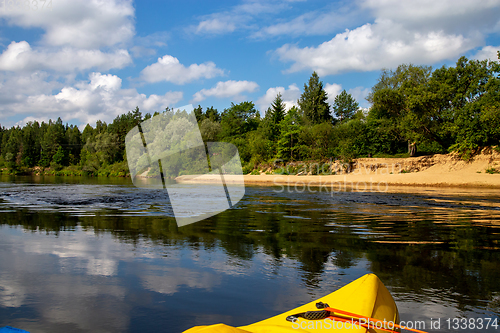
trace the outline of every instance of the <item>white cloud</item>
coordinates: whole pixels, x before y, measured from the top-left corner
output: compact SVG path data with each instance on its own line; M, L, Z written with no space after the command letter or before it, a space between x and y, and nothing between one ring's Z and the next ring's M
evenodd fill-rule
M488 59L491 60L498 61L498 53L496 52L500 51L500 46L485 46L480 50L472 57L473 59L482 60Z
M277 23L261 28L250 36L254 38L261 38L288 35L295 36L308 35L323 35L331 33L341 28L345 28L351 26L361 20L362 14L359 9L350 7L354 4L350 3L348 6L340 7L330 5L322 9L305 13L288 21Z
M346 90L360 105L365 104L365 100L366 96L371 92L370 88L365 88L360 86ZM327 83L324 88L328 95L328 102L331 106L334 103L335 97L341 93L343 89L342 85L334 83L332 84Z
M43 71L36 71L29 74L7 73L0 73L0 106L23 101L26 96L36 94L51 94L53 90L62 88L63 86L61 83L51 80L49 74Z
M135 45L130 48L130 50L135 57L152 56L156 54L156 48L165 48L167 45L167 41L170 37L170 33L163 31L159 31L142 37L138 36L134 37L133 44Z
M134 45L134 46L130 48L130 50L133 56L136 58L147 56L153 56L156 54L156 50L152 48L146 47L139 45Z
M94 72L89 75L90 82L89 86L91 90L95 90L99 88L105 91L115 91L121 88L121 84L122 80L118 76L109 74L103 75L100 73L96 73Z
M132 59L126 48L130 48L135 56L154 55L156 48L165 47L169 34L163 30L146 36L134 38L135 30L133 1L129 0L59 0L52 3L52 8L35 11L22 8L16 8L0 11L0 19L5 25L37 30L41 30L41 39L32 41L9 41L0 53L0 121L3 125L22 124L33 120L62 119L82 124L94 122L98 119L110 121L117 115L133 109L138 106L145 112L154 112L173 105L182 99L183 93L179 91L171 91L161 95L147 95L139 93L136 89L126 89L122 87L122 80L118 76L105 73L111 69L120 69L132 64ZM220 72L211 62L186 68L181 65L189 77L208 77ZM88 80L74 81L78 75L88 75ZM37 5L42 6L43 2L29 2L31 6Z
M327 13L319 14L314 12L310 12L290 20L292 21L280 23L265 27L254 33L252 37L258 38L270 36L287 35L300 35L304 34L309 35L324 34L336 27L338 27L338 23L333 19L332 15L326 14Z
M234 19L229 17L224 17L222 18L213 18L205 20L200 22L196 28L196 33L220 34L222 33L233 32L236 28L236 23Z
M301 47L295 44L286 44L274 51L282 62L294 62L286 72L294 72L306 69L316 70L320 75L335 74L350 71L365 71L378 70L384 67L394 67L402 63L431 64L456 57L483 44L487 33L499 30L500 0L490 0L478 3L463 0L457 1L439 1L423 0L407 2L392 0L364 0L359 8L372 12L375 22L365 24L354 29L339 33L330 40L317 46Z
M371 91L371 89L369 88L365 88L361 86L359 86L348 90L347 92L352 95L353 98L361 105L366 104L366 100L365 99Z
M161 58L158 58L157 62L144 68L141 73L141 79L148 82L155 82L166 81L178 84L185 84L201 78L207 78L209 79L218 76L224 75L224 71L216 67L216 65L212 62L206 62L202 64L192 64L188 67L186 67L180 63L178 59L170 55L166 55Z
M109 258L101 258L89 257L87 264L87 274L97 276L112 276L116 274L118 267L118 263L116 260Z
M169 92L163 95L152 94L148 96L138 93L136 89L122 89L121 80L117 75L94 73L89 74L89 80L78 82L72 86L63 86L55 95L51 91L60 84L56 82L47 82L43 80L47 78L46 74L27 76L21 79L13 76L4 77L1 86L7 86L16 85L17 94L13 96L9 95L10 90L6 91L0 90L0 122L4 125L12 114L11 110L16 110L16 115L26 114L25 118L18 123L22 124L33 119L42 120L49 118L56 119L60 117L66 121L73 121L82 124L88 123L93 124L96 120L111 121L118 115L133 110L137 106L144 112L160 111L168 106L173 106L183 98L183 93L179 91ZM34 86L25 92L20 86L24 82L45 82L39 86L37 92Z
M441 60L450 59L478 45L476 40L459 35L446 35L441 32L431 32L424 34L417 32L408 32L406 38L393 38L384 33L402 29L391 22L387 21L373 24L366 24L356 29L339 34L329 41L323 43L316 47L310 47L300 48L296 45L287 44L276 50L276 53L282 61L291 61L295 62L286 72L294 72L306 69L315 70L320 75L335 74L348 71L367 71L378 70L384 67L392 67L404 62L421 63L434 63Z
M256 91L259 87L257 83L250 81L239 81L230 80L223 82L221 81L217 83L215 87L208 89L203 89L195 93L193 96L192 102L199 102L207 98L212 96L218 98L232 98L236 100L241 100L245 98L245 97L241 95L244 92L252 92Z
M298 105L296 101L300 98L301 92L299 88L298 88L296 84L291 84L287 89L283 87L277 87L269 88L263 96L258 99L256 103L262 113L266 111L270 106L278 94L281 93L283 102L284 101L286 109L288 110L292 107Z
M327 83L324 87L324 89L326 92L328 96L328 103L331 104L333 103L335 98L342 90L342 85L334 83L332 84Z
M69 47L58 50L52 51L46 49L40 50L33 50L27 41L17 42L13 41L0 56L0 70L30 72L38 70L51 70L57 72L70 72L76 70L81 71L95 68L101 70L107 70L113 68L122 68L131 63L131 58L126 50L117 50L112 53L105 53L98 50L81 50Z
M187 28L188 31L198 34L222 34L231 33L239 29L254 29L255 27L254 20L262 18L262 14L277 12L287 7L287 4L280 1L267 1L252 0L248 1L245 1L241 4L233 7L228 10L207 15L201 17L198 24Z
M158 267L152 266L150 272L141 276L142 285L144 288L158 293L170 295L177 293L179 288L184 285L189 287L191 289L204 289L210 291L215 286L221 284L221 276L210 272L193 270L181 267L172 267L167 269L159 270ZM147 272L149 267L144 267L142 271Z
M483 30L493 27L500 19L500 0L494 0L475 1L463 0L418 0L410 1L388 0L362 0L361 7L371 10L376 18L403 24L407 28L412 30L417 29L422 32L429 31L443 31L448 34L465 34L474 30Z
M4 10L0 11L0 17L4 17L9 25L27 28L42 28L45 32L42 38L43 44L55 46L67 46L90 49L116 45L130 40L134 34L134 9L130 0L121 1L115 0L59 0L53 2L51 9L41 9L42 1L37 2L40 7L38 11L15 7L10 10ZM34 1L29 5L34 8ZM23 1L19 2L24 5Z
M6 279L6 277L0 276L0 304L4 307L13 307L18 308L22 306L26 297L26 292L24 287L18 280L14 279Z
M42 233L34 234L28 242L19 229L8 237L0 235L2 243L9 242L16 251L16 255L6 261L6 255L0 256L1 272L12 272L7 276L0 276L0 304L17 307L26 305L25 298L29 295L41 300L34 309L39 315L38 327L41 322L47 327L63 323L84 331L102 331L102 325L95 324L95 320L104 322L122 332L127 329L128 314L131 309L122 302L126 294L126 288L107 283L117 272L118 262L127 263L133 256L129 245L115 242L109 234L96 238L94 232L86 233L81 230L70 232L61 231L57 237L41 237ZM40 262L55 268L53 273L45 274L44 279L45 284L35 283L25 278L39 274L36 268ZM96 311L88 311L97 304L103 308ZM25 329L35 330L28 323ZM48 327L49 332L54 330Z

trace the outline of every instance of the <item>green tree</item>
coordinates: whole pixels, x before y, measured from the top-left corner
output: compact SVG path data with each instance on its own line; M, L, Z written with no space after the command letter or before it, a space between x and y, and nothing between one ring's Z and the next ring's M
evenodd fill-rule
M340 94L335 97L332 109L333 109L334 114L339 121L342 122L346 120L350 120L357 112L359 109L359 105L356 101L351 94L347 93L345 88Z
M270 140L276 142L280 135L280 123L284 118L286 113L286 109L284 101L283 102L281 93L278 93L276 97L272 103L271 106L266 113L266 117L269 115L271 135Z
M238 104L231 103L231 108L225 109L221 117L221 131L219 136L220 140L233 143L238 148L240 156L243 161L248 162L251 158L251 151L248 142L248 133L256 130L261 122L260 115L253 102L246 101Z
M213 122L220 122L221 120L221 116L217 109L215 109L212 105L209 109L208 107L204 113L202 109L202 108L199 104L198 107L194 109L194 113L196 117L198 123L201 124L205 119L209 119Z
M45 167L49 166L53 158L60 146L66 147L65 134L65 127L63 126L61 118L59 118L55 123L50 120L49 121L47 129L43 136L41 144L41 155L40 164Z
M205 119L205 115L204 115L202 107L199 104L198 107L194 108L193 111L195 115L196 119L199 125Z
M206 109L205 116L209 119L214 122L220 122L221 120L221 116L217 109L215 109L212 105L211 107Z
M275 136L275 133L280 133L280 124L275 124L272 119L272 112L270 107L266 112L265 117L261 121L256 131L252 132L253 133L248 142L250 144L250 148L252 152L252 156L256 157L254 162L259 163L257 162L265 161L277 154L277 141L279 140L279 136Z
M313 72L309 80L308 84L304 84L304 91L298 101L298 104L302 113L307 120L313 124L320 123L326 121L331 121L330 108L327 102L327 94L323 87L323 84L316 72Z
M432 68L425 66L416 66L411 65L401 65L394 71L383 70L378 83L372 88L372 92L367 99L373 103L370 118L388 119L393 128L397 131L400 143L415 142L422 144L436 143L439 150L445 149L447 134L443 129L443 124L449 117L443 101L443 94L446 89L439 91L444 86L436 80L432 80Z
M95 133L98 134L105 132L107 130L107 126L106 122L100 121L102 120L97 120L96 122Z
M221 125L217 122L213 121L209 118L205 118L201 123L200 125L199 125L202 138L204 142L213 142L217 141L221 131Z
M4 138L6 143L3 149L5 161L7 162L7 167L12 170L17 170L21 163L22 149L22 135L20 127L13 127Z
M52 159L52 161L51 166L55 167L56 170L60 169L63 165L67 165L68 157L66 154L68 152L61 147L63 146L59 146L57 150Z
M6 131L5 127L2 127L0 123L0 154L2 154L2 148L3 136Z
M98 157L95 153L93 154L90 152L84 147L81 151L80 158L80 166L84 174L91 175L97 175L98 171L101 166L101 164Z
M28 122L22 130L23 134L23 143L22 160L23 164L29 167L33 167L39 163L40 155L40 148L41 150L39 134L40 126L36 120L35 122Z
M83 148L88 154L80 158L90 160L95 160L95 156L99 162L100 166L112 164L113 162L117 161L119 150L120 142L117 134L105 131L96 135L94 139L89 141L85 144ZM89 159L89 154L92 155L92 159Z
M299 158L298 153L299 149L298 140L302 127L300 124L300 118L299 111L296 107L292 107L287 113L284 119L280 124L281 130L280 129L281 134L278 143L278 158L285 160L293 160Z
M136 109L125 114L120 115L115 118L112 123L107 126L106 130L108 133L116 135L118 139L118 144L117 151L115 157L115 161L124 160L125 156L125 138L128 132L133 128L139 124L143 119L140 111L138 107L134 108ZM96 124L96 133L102 133L99 129L99 121Z
M87 124L84 129L81 136L82 144L85 145L88 141L88 140L93 138L95 135L95 131L93 127L88 124Z
M261 131L259 126L258 130L250 132L247 136L247 140L249 147L251 155L251 161L253 164L252 168L258 163L265 161L267 161L276 155L276 143L272 141Z
M271 105L272 115L272 119L274 123L278 124L284 119L286 112L286 107L284 101L283 101L281 93L278 93L276 97Z
M80 154L82 147L82 136L80 131L78 127L72 124L66 131L66 140L68 147L68 156L67 156L69 164L75 165L79 162L80 158Z
M376 92L386 89L396 91L406 82L411 81L413 85L422 83L428 80L432 72L432 66L417 66L410 64L401 64L394 70L386 69L382 69L381 73L377 82L372 88L371 92L366 98L370 103L374 103L374 96Z
M298 138L298 142L300 146L300 153L301 159L312 159L317 160L324 159L332 155L332 150L333 146L332 143L333 125L327 122L323 122L323 123L310 126L304 126L300 132Z
M454 107L454 112L453 123L450 128L455 137L455 142L450 148L450 150L458 151L465 159L470 158L477 151L479 147L487 145L498 145L500 138L497 125L500 123L499 117L500 97L500 66L497 61L477 60L469 60L465 57L461 57L451 75L452 79L453 93L452 103Z
M369 153L369 146L371 142L371 138L368 136L367 125L366 121L364 119L356 118L342 123L335 127L331 137L335 138L332 140L333 152L334 156L339 157L345 162L351 162L353 159Z
M231 103L231 107L223 111L221 122L221 135L223 139L228 140L237 137L244 137L245 134L256 129L260 121L260 116L253 102L246 101L238 104Z

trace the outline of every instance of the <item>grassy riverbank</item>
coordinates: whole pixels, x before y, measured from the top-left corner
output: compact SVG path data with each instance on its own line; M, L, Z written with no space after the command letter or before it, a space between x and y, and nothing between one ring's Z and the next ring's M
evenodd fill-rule
M72 165L64 167L58 166L45 168L38 166L32 168L24 167L12 169L4 168L1 169L1 174L8 175L41 175L64 176L83 176L106 177L129 177L130 175L126 160L109 165L91 168L87 167L82 167L78 165Z

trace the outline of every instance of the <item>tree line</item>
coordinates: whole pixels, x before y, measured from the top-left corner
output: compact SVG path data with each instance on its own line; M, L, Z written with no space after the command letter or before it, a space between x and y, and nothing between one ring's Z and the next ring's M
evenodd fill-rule
M246 172L277 159L284 161L325 160L336 158L348 161L358 157L377 156L407 156L416 152L415 146L421 154L455 152L465 159L471 158L481 147L500 145L500 65L497 61L473 60L461 57L454 66L437 68L403 64L392 70L384 69L367 98L372 106L367 110L361 109L352 95L343 90L330 105L322 82L316 72L312 73L296 105L287 111L282 95L278 94L263 117L250 100L232 105L220 112L212 106L203 110L200 105L194 110L204 142L219 141L231 142L237 146ZM142 115L138 108L117 117L109 124L98 120L95 127L88 125L81 132L77 126L65 124L60 119L46 123L30 122L22 127L0 128L0 167L9 172L19 172L25 168L50 167L51 172L66 172L70 174L107 175L124 175L128 173L125 149L125 137L129 130L141 122L159 113ZM168 107L164 112L172 111Z

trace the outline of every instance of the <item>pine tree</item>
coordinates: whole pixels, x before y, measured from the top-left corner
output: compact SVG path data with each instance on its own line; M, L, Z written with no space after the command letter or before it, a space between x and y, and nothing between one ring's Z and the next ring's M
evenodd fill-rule
M327 102L327 94L323 87L323 84L316 72L313 72L308 83L304 85L304 91L298 101L300 109L305 118L315 125L326 121L331 121L330 108Z
M217 109L215 109L212 105L209 109L208 106L205 113L206 117L206 118L210 119L213 122L220 122L221 120L221 116Z
M359 105L356 101L351 94L347 93L345 88L340 94L336 96L333 105L333 111L336 117L341 122L351 119L356 113L359 109Z
M272 114L273 115L272 119L275 124L278 124L284 119L286 111L285 110L285 103L283 102L281 93L278 93L271 106Z
M29 167L32 167L38 164L40 152L40 143L37 137L39 126L38 122L28 122L22 131L23 133L22 145L23 147L22 154L22 158L23 164Z
M205 118L202 107L199 104L197 108L194 108L193 112L194 112L196 119L199 125L200 124L201 124Z
M283 102L281 93L278 93L276 97L267 112L266 115L270 122L271 138L272 141L276 141L280 135L280 125L281 121L285 118L286 109L285 108L285 103Z
M299 147L297 144L299 135L302 130L299 121L299 114L298 110L294 105L288 112L283 120L280 124L280 135L279 140L277 144L278 150L278 158L285 160L293 160L298 158L297 151Z

